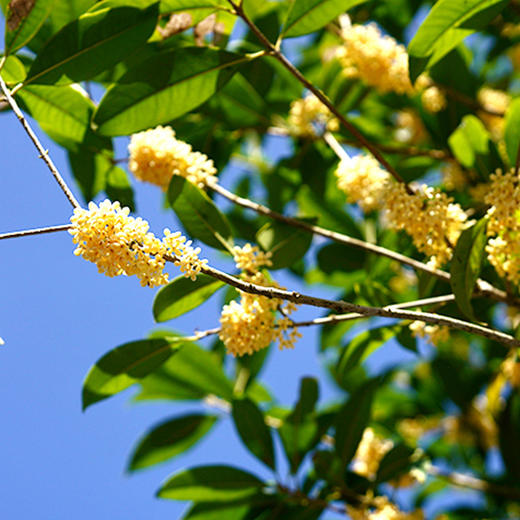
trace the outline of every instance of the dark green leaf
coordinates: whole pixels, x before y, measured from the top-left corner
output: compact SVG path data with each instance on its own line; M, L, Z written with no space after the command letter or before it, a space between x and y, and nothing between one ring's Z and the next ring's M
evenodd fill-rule
M200 273L195 281L182 276L177 278L165 287L161 288L154 299L153 310L154 317L157 322L165 322L186 313L202 304L215 292L225 284L209 276Z
M465 0L461 2L450 0L439 0L433 7L428 15L421 25L407 48L411 59L410 71L412 80L416 79L423 70L430 67L441 59L459 44L464 38L488 24L508 4L508 0Z
M450 269L451 277L450 283L458 306L463 313L470 319L475 319L474 313L471 303L471 299L475 285L480 273L487 240L486 230L488 218L484 217L471 227L463 231L458 240L454 251Z
M512 391L507 399L506 405L498 418L499 436L499 445L503 460L509 474L517 483L520 478L520 451L518 448L518 441L520 434L520 394L516 391Z
M507 110L505 120L505 129L504 138L506 145L507 153L511 166L516 164L518 152L520 147L520 99L513 99Z
M199 188L180 176L173 176L168 189L168 201L188 233L192 238L197 239L212 247L227 250L225 244L232 245L232 232L226 217L220 211L207 195Z
M107 176L108 173L113 166L110 160L102 154L96 153L89 153L84 150L76 152L69 152L68 156L71 169L75 179L79 186L85 201L88 202L94 199L97 194L105 189Z
M372 402L378 382L377 380L371 380L362 386L352 394L348 400L338 413L336 417L335 449L344 466L347 466L354 456L365 429L370 419Z
M294 37L304 35L318 30L349 9L367 1L368 0L290 0L291 6L288 11L282 32L282 37Z
M207 434L217 420L217 416L197 414L191 414L167 420L154 427L141 438L131 457L128 469L133 471L151 466L168 460L186 451Z
M209 394L213 394L230 401L233 395L233 386L231 382L226 376L219 363L216 355L203 349L194 343L184 345L172 360L167 362L155 372L140 382L142 389L141 393L137 396L137 400L152 399L164 399L181 400L200 399Z
M15 2L11 1L8 5L6 15L5 48L5 53L9 54L24 46L38 31L53 7L54 0L32 0L25 2Z
M227 502L209 502L195 503L182 518L182 520L252 520L251 516L251 506L249 502L257 498L250 497L239 501ZM268 499L265 496L264 501Z
M376 483L386 482L398 476L408 470L412 462L412 455L414 454L415 450L401 443L396 445L389 451L385 454L380 463L377 472L376 479Z
M171 477L162 485L156 495L162 498L177 500L192 500L200 502L232 501L256 494L265 484L255 476L245 471L229 466L216 466L200 466L183 471Z
M270 430L265 423L265 419L262 413L255 403L249 399L245 398L241 399L234 399L232 405L232 414L235 426L238 433L243 442L250 452L272 469L275 470L275 458L272 438Z
M257 242L264 250L273 253L271 258L272 264L271 269L278 269L290 267L304 256L310 246L312 239L312 234L281 223L269 223L262 227L257 234Z
M195 19L199 19L208 15L218 9L229 6L226 0L161 0L159 6L161 14L181 12L188 12L193 15ZM101 0L89 11L94 12L102 9L126 6L144 9L157 2L159 0Z
M127 173L120 167L113 165L107 172L105 191L109 199L113 201L119 201L122 206L128 207L133 211L135 210L134 195L133 190L130 184Z
M129 70L119 79L117 84L108 89L95 114L94 121L102 135L125 135L168 122L186 113L200 105L208 99L228 81L236 70L238 64L245 62L248 59L233 53L206 48L185 48L163 52L140 63Z
M179 340L169 341L164 338L153 339L136 341L124 344L112 350L99 359L88 373L83 384L82 399L84 409L93 404L118 393L134 384L160 367L182 344Z

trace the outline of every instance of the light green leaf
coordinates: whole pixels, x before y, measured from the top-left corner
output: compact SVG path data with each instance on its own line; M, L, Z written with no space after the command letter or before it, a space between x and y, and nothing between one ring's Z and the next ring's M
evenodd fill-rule
M517 160L517 156L519 152L520 144L520 98L512 100L507 110L505 118L505 126L504 139L506 144L507 154L511 165L515 165Z
M206 435L216 422L217 417L212 415L191 414L167 420L154 427L141 438L131 457L128 469L132 471L145 468L165 461L185 452Z
M8 56L1 71L1 75L4 80L8 86L11 86L22 82L26 76L26 71L24 66L22 62L15 56Z
M257 234L257 240L259 244L265 251L269 251L272 255L271 259L272 263L271 269L279 269L291 266L303 257L309 248L312 241L312 234L308 232L286 225L277 222L267 224L261 228Z
M421 72L438 61L450 51L467 36L485 26L502 11L509 2L505 0L466 0L462 1L444 0L439 0L433 7L428 15L421 25L408 47L408 52L411 58L410 70L412 80L416 79Z
M450 147L456 157L466 169L474 166L477 156L488 154L489 150L489 141L490 137L488 132L481 121L476 117L472 115L468 115L463 118L461 123L448 139Z
M318 30L347 10L358 5L366 2L368 0L291 0L291 4L282 31L282 37L294 37L304 35Z
M16 96L20 100L20 104L57 143L67 148L74 148L83 141L88 130L90 118L94 108L93 103L77 88L69 86L56 86L32 85L23 88L17 92Z
M225 244L232 245L232 232L226 217L203 191L182 177L173 175L168 191L168 201L188 233L192 238L197 239L212 247L220 249L227 249Z
M471 299L475 285L480 273L483 258L487 241L486 228L488 219L484 217L471 227L463 231L458 240L454 251L450 269L451 275L451 286L458 306L463 313L471 319L475 319L471 303Z
M266 426L264 417L261 411L254 402L246 398L241 399L234 399L232 405L232 415L235 427L242 441L249 451L268 466L274 470L275 468L275 459L273 443L270 429Z
M214 466L199 466L181 472L168 479L161 487L157 493L158 497L176 500L193 500L197 502L211 502L236 500L257 494L265 484L255 476L243 470L229 466L216 465Z
M230 79L239 64L248 60L240 55L214 49L185 47L183 48L164 52L152 57L130 69L119 79L117 84L108 89L94 116L94 122L101 134L113 136L118 135L126 135L161 124L165 124L197 107L208 99Z
M182 345L180 338L168 341L165 337L152 339L136 341L124 344L112 350L99 359L88 373L83 384L82 399L84 411L88 406L105 399L128 388L158 368Z
M183 276L177 278L165 287L161 288L154 299L153 310L154 317L157 322L165 322L186 313L202 304L205 301L215 292L225 284L205 274L199 274L195 282Z
M161 0L159 4L160 13L164 14L180 12L189 12L197 18L201 16L206 16L219 9L229 8L229 3L225 0ZM90 10L91 13L102 9L126 6L144 9L157 2L159 0L102 0L93 6Z
M13 7L11 1L8 5L6 15L5 48L5 53L9 54L22 47L32 39L46 19L54 5L54 0L36 0Z
M140 381L142 389L136 400L160 399L183 400L199 399L203 398L209 394L213 394L230 401L233 396L233 387L232 383L225 374L216 355L203 349L194 343L184 345L176 355L151 375Z
M62 29L48 42L38 55L30 69L25 83L52 84L61 84L79 82L94 77L99 73L115 65L147 40L154 31L157 21L158 9L157 5L153 5L144 11L138 9L126 7L105 10L85 14Z

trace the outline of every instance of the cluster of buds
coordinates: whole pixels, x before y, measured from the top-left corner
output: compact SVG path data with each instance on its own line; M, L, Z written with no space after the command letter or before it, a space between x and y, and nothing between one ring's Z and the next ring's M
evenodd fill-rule
M411 144L419 144L427 140L428 134L422 120L416 111L412 109L405 109L400 111L396 115L396 129L394 133L394 138L399 142Z
M232 301L223 307L220 320L221 326L219 336L229 353L235 356L240 356L253 353L268 347L273 341L278 341L280 348L294 348L294 343L301 335L288 317L297 307L291 302L283 302L278 299L241 292L239 301ZM278 287L277 282L270 281L260 269L271 265L270 253L261 252L258 247L247 244L243 247L234 246L234 259L238 268L242 270L242 280L266 287ZM283 317L276 321L276 311L282 312Z
M315 136L320 128L330 131L337 131L339 128L339 123L337 119L333 117L328 108L312 93L303 98L292 102L290 108L288 119L289 130L292 135L304 137L310 137Z
M510 105L511 99L510 95L503 91L485 87L480 89L477 95L477 100L484 110L479 110L478 115L484 123L495 141L499 141L504 136L504 128L505 122L504 115Z
M166 258L171 258L186 276L194 280L207 261L199 259L200 248L193 248L180 232L172 233L165 228L163 240L157 238L150 232L148 223L142 219L129 216L129 208L121 208L119 202L111 203L108 199L97 205L93 202L89 202L88 209L76 208L71 219L72 226L69 232L73 237L73 242L77 245L74 254L96 264L99 271L111 277L119 275L137 275L142 286L156 287L168 283L168 274L164 272Z
M192 146L176 138L174 130L170 127L159 127L132 135L128 149L130 154L129 161L129 168L136 178L156 185L166 190L173 175L179 175L201 188L216 181L216 169L212 161L204 154L192 150Z

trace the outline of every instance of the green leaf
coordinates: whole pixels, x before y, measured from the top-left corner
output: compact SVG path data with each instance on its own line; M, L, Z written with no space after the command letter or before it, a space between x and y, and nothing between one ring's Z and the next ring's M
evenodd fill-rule
M62 29L48 42L38 55L30 69L25 84L61 84L79 82L90 78L115 65L147 40L153 32L157 23L158 5L153 5L144 11L129 7L103 10L85 14Z
M361 363L371 354L395 336L398 329L400 330L400 325L396 328L387 326L364 331L352 339L345 348L342 355L339 360L337 367L337 372L339 380L346 380L349 376L349 372Z
M74 148L83 141L89 126L89 121L94 107L92 102L77 88L69 86L62 86L58 87L50 86L31 85L23 88L16 94L21 106L37 121L42 129L47 133L59 144L67 148Z
M180 12L185 12L200 11L204 17L216 10L224 8L229 6L226 0L161 0L159 5L160 13L164 14ZM102 0L90 9L91 13L102 9L126 6L144 9L157 2L159 0ZM198 12L195 16L199 17Z
M205 398L209 393L230 401L233 396L233 386L231 382L226 376L215 354L207 351L194 343L185 344L172 360L167 362L151 375L140 381L142 389L136 400L155 399L189 400Z
M347 10L355 6L366 2L368 0L291 0L291 7L289 8L282 32L282 37L294 37L304 35L318 30Z
M190 448L206 435L216 422L217 417L212 415L191 414L167 420L154 427L141 438L131 457L128 469L132 471L145 468L168 460L184 452Z
M178 176L173 176L168 189L168 201L189 235L193 238L197 239L214 248L227 250L227 246L232 245L232 232L226 217L203 191L182 177Z
M471 303L471 299L475 285L480 273L487 240L486 229L488 220L485 216L475 224L462 232L458 240L454 251L450 269L451 277L450 283L459 309L470 319L475 319Z
M245 62L247 58L228 52L206 48L197 48L185 47L177 50L163 52L144 61L131 68L119 79L117 84L109 88L100 103L94 117L94 122L101 134L110 136L125 135L168 122L186 113L200 105L226 84L236 70L239 64Z
M84 381L82 394L83 410L94 403L103 400L124 390L151 373L163 364L181 345L180 340L169 341L164 338L153 339L136 341L124 344L112 350L99 359L89 371Z
M24 66L22 62L15 56L8 56L1 71L1 75L4 80L8 86L11 86L22 82L26 76L26 71Z
M54 0L31 0L23 3L11 1L8 5L6 15L5 46L5 54L9 54L22 47L31 40L45 21L54 5ZM19 4L13 7L15 3Z
M303 257L311 245L312 239L312 234L278 222L273 222L265 225L257 232L257 241L264 251L269 251L272 255L271 259L272 263L271 269L278 269L290 267Z
M441 59L459 44L467 36L484 27L508 5L508 0L465 0L461 2L450 0L439 0L433 7L408 46L408 52L410 56L410 74L413 81L418 77L421 72L430 67Z
M106 185L107 174L113 166L109 159L102 154L98 153L90 153L81 149L75 152L69 152L68 156L71 169L75 179L79 186L85 202L92 201L97 194L105 189Z
M129 181L127 173L120 167L113 165L106 175L106 181L105 192L109 199L113 201L119 201L122 206L128 207L133 211L135 210L134 195L133 190Z
M195 282L183 276L178 277L165 287L161 288L154 299L153 308L153 313L154 317L157 322L164 322L173 319L194 309L203 303L214 293L225 284L205 274L199 274Z
M513 99L507 110L505 118L505 125L504 138L506 145L507 154L511 165L515 165L517 160L517 156L519 152L520 144L520 99Z
M265 419L262 413L255 403L249 399L244 398L242 399L234 399L232 405L232 414L236 430L243 442L250 452L272 469L275 470L275 458L272 438L270 430L265 423Z
M503 409L498 418L499 436L499 446L503 461L507 469L508 474L518 488L518 479L520 479L520 452L518 449L518 439L520 435L520 396L517 391L512 391L507 399L505 408Z
M199 466L181 472L168 479L157 492L157 496L168 499L179 500L193 500L199 502L228 501L240 499L256 494L265 484L255 476L243 470L229 466L219 465L213 466Z
M412 462L412 457L415 451L415 450L401 443L396 445L384 455L379 465L375 481L377 483L386 482L398 476L408 470Z
M227 502L209 502L195 503L182 518L182 520L253 520L251 517L251 510L252 506L248 503L254 498L247 498L239 501ZM264 498L264 501L268 499Z
M336 418L335 449L344 466L347 466L354 456L365 429L370 419L372 403L378 380L371 380L356 390L337 414Z

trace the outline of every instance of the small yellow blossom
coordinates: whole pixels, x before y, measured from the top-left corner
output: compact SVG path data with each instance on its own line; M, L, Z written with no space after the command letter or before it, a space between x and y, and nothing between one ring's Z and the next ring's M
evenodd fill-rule
M367 84L374 87L381 92L395 92L399 94L411 94L414 90L409 78L408 69L408 57L405 47L388 35L383 35L375 23L366 25L355 25L342 27L341 35L344 44L337 49L337 56L343 68L344 74L348 77L361 79Z
M446 99L442 91L438 87L434 86L430 86L424 90L421 96L421 101L423 106L425 110L431 113L436 113L441 111L445 109L447 105Z
M221 328L219 335L228 352L234 356L242 356L246 354L251 354L269 346L273 341L278 341L280 348L294 348L295 341L301 335L288 316L297 308L293 302L282 302L280 299L240 292L240 301L232 301L223 307L220 320ZM268 279L260 270L261 267L271 265L270 254L261 252L258 247L247 244L243 247L234 246L234 259L238 268L243 270L242 278L247 282L266 287L280 287L277 283ZM277 322L276 317L277 309L284 315Z
M339 123L337 119L333 117L328 108L314 95L310 94L304 98L292 102L291 104L287 123L291 134L297 136L306 136L311 137L316 135L316 126L321 126L330 131L337 131L339 128Z
M427 337L431 344L435 346L442 342L449 340L450 336L448 327L436 325L428 324L424 322L420 321L413 321L409 326L409 328L412 332L415 337L420 337L422 338Z
M393 441L386 439L382 439L376 435L373 429L369 427L364 430L363 435L353 460L353 471L370 479L375 479L380 462L384 456L393 446Z
M417 249L430 257L430 264L436 268L444 264L452 257L452 249L449 244L455 245L460 234L467 224L467 216L459 205L444 193L425 185L420 186L413 194L409 194L402 183L389 183L385 196L385 217L390 227L399 230L403 230L410 235Z
M485 87L480 89L477 95L478 102L485 110L498 113L496 115L483 111L478 111L479 116L490 132L493 139L497 141L503 137L505 121L503 116L507 110L511 101L510 95L503 91L502 91Z
M360 154L352 158L342 160L337 167L335 174L337 178L337 187L347 195L347 200L352 203L356 202L367 212L377 209L381 207L383 197L386 189L386 185L390 177L388 173L380 167L379 163L373 156Z
M347 513L352 520L424 520L424 515L421 509L407 513L402 511L386 497L381 496L379 497L375 497L372 501L374 507L370 509L366 508L355 508L347 504Z
M394 136L397 141L404 143L415 144L419 144L427 140L428 134L421 118L414 109L405 109L400 111L396 115L396 129L394 133Z
M191 145L176 139L174 130L170 127L159 127L132 135L128 149L130 153L129 168L137 179L157 185L166 191L173 175L180 175L202 189L206 184L217 181L215 176L217 172L212 160L200 152L192 151Z
M71 219L72 226L69 232L73 237L73 242L77 245L74 254L96 264L99 271L111 277L119 275L137 275L142 286L154 287L168 283L168 274L163 272L167 255L175 255L175 262L187 276L193 280L207 260L198 259L199 249L193 249L190 244L180 233L171 234L169 230L165 229L165 239L161 241L148 231L149 225L144 219L129 217L129 208L121 208L120 203L106 200L97 205L93 202L89 202L88 209L76 208Z

